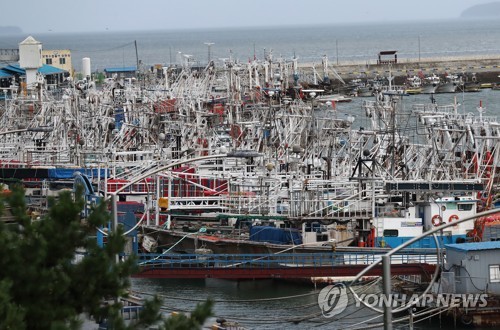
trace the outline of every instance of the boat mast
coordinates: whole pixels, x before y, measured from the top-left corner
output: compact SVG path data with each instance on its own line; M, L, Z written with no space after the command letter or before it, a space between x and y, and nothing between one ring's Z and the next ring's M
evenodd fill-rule
M135 39L134 41L135 50L136 58L136 66L138 72L139 69L139 63L138 52L137 43Z

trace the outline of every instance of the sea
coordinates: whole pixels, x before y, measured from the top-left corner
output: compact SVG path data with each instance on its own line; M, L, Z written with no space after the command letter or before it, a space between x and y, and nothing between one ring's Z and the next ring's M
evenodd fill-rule
M320 64L323 56L327 55L331 64L336 65L374 61L381 50L397 50L399 59L438 58L461 56L474 57L500 56L500 20L454 20L367 24L320 24L312 26L293 25L278 27L263 27L121 32L108 30L88 33L59 33L43 31L20 35L0 36L0 48L16 48L29 34L42 43L44 49L71 49L74 69L80 72L82 58L90 57L92 71L102 72L105 68L135 66L138 62L145 68L158 64L165 65L181 64L188 57L193 65L204 66L209 60L220 61L231 58L244 64L250 60L268 57L290 59L297 56L299 62ZM317 301L319 290L313 286L276 280L232 281L212 279L191 280L143 279L133 278L132 288L146 296L156 294L163 297L165 315L174 311L187 312L192 311L196 304L210 297L215 300L214 315L221 318L238 322L247 329L325 329L366 327L366 323L361 323L374 316L370 323L376 323L383 320L365 309L348 306L345 315L333 318L323 317ZM500 92L486 89L476 93L440 94L434 96L436 103L456 103L460 112L476 114L480 101L487 115L500 115ZM358 126L365 125L361 108L362 99L355 98L351 103L338 103L336 111L356 116ZM438 317L415 324L415 329L437 329L451 325ZM405 104L430 102L428 94L404 97ZM394 328L408 328L406 324Z
M295 56L299 59L299 63L321 63L321 58L326 54L332 64L372 61L376 60L378 52L384 50L396 50L399 59L462 56L482 56L492 54L500 55L500 20L448 20L444 21L423 21L392 23L364 24L323 25L307 26L293 25L281 27L266 27L149 31L134 31L120 32L108 30L89 33L60 33L43 31L10 36L0 36L0 48L15 48L29 34L42 43L44 49L71 49L74 69L80 72L82 57L90 57L93 71L101 71L108 67L135 66L138 59L145 67L157 64L167 65L180 63L188 56L193 64L206 65L209 55L211 60L219 60L231 58L245 63L254 58L261 59L272 54L274 59L279 58L290 59Z

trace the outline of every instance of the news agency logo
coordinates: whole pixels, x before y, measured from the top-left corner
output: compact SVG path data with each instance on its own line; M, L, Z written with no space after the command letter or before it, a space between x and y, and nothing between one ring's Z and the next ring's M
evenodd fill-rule
M439 294L435 295L431 294L420 295L416 294L411 295L401 294L392 294L388 295L380 294L360 294L359 298L350 298L354 300L352 305L356 308L367 306L379 309L389 306L393 308L402 309L413 307L427 307L431 306L448 308L446 307L478 308L486 307L488 294ZM330 318L343 312L349 304L348 292L345 284L337 284L327 286L321 290L318 296L318 304L325 318Z
M400 309L415 307L429 307L429 306L446 308L451 307L474 308L487 306L487 294L439 294L435 295L431 294L420 295L416 294L409 295L403 294L392 294L388 295L378 294L360 294L359 299L355 299L355 306L359 308L362 304L376 308L383 308L387 306Z
M340 284L330 285L326 287L321 290L318 296L318 304L321 310L324 317L330 318L343 312L346 308L348 304L348 298L347 289L344 284L338 283Z

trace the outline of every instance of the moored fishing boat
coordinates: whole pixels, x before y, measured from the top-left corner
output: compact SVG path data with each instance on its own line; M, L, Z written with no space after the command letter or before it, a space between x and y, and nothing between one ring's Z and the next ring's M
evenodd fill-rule
M445 81L441 84L440 84L436 90L436 93L454 93L463 89L463 84L462 77L454 74L445 74Z
M405 85L405 93L408 94L420 94L422 91L422 81L420 77L415 75L414 76L408 77L406 78Z
M441 84L441 80L440 77L435 74L432 74L432 75L425 77L423 82L422 87L421 93L426 94L432 94L436 93L436 91Z

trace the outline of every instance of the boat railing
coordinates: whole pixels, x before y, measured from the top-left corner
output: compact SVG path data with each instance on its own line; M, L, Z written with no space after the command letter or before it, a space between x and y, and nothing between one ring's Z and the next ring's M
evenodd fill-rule
M254 184L245 185L241 184L230 183L229 189L226 198L223 202L229 212L244 213L273 214L278 212L277 198L282 189L282 184L281 180L272 180L262 181Z
M374 252L368 250L356 252L296 253L256 254L139 254L138 259L141 266L147 268L271 268L294 267L331 267L337 265L366 265L371 264L379 260L384 252ZM396 254L391 257L391 263L396 264L437 264L438 258L435 250L422 249L422 252L413 252Z
M357 182L340 182L334 183L330 181L314 182L308 183L305 191L296 191L291 194L290 201L291 202L290 215L296 217L302 216L324 218L338 218L369 217L372 213L372 197L375 189L377 194L382 193L383 185L377 187L360 190Z

